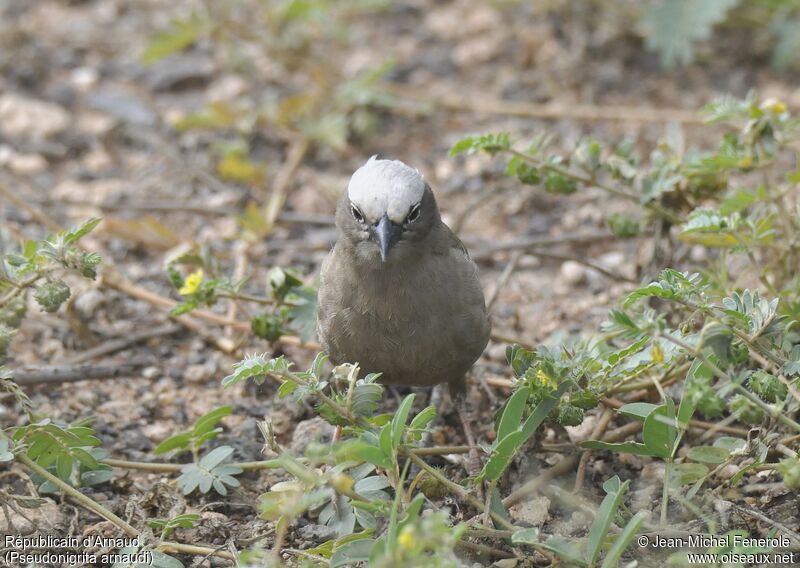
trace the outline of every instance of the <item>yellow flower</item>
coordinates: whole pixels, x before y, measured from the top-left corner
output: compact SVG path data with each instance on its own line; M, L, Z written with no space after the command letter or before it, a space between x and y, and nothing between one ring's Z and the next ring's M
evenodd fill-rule
M762 109L769 111L775 114L781 114L787 111L787 105L782 101L770 98L764 101L761 106Z
M662 350L660 346L656 343L654 343L651 349L651 357L653 362L658 363L662 363L664 360L664 355Z
M338 493L347 494L351 491L354 485L354 480L349 476L345 474L336 474L331 480L331 485Z
M410 548L414 543L414 529L410 526L406 526L402 531L398 537L398 544L403 548Z
M738 164L739 168L746 169L752 166L752 158L749 156L744 156L744 157L740 159Z
M202 269L198 269L198 270L189 275L186 279L183 286L179 290L179 294L183 296L189 296L194 294L198 291L203 280L204 274Z
M552 389L554 389L557 385L554 380L541 369L537 371L536 377L542 386Z

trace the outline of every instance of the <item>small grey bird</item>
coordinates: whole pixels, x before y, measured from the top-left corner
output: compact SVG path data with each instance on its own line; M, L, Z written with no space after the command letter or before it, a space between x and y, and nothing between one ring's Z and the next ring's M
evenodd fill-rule
M461 241L442 221L433 193L418 171L399 161L378 159L374 156L354 173L336 211L337 243L322 265L317 314L318 336L333 363L358 362L364 372L382 372L381 383L429 386L447 382L472 446L471 433L464 419L461 400L465 391L465 375L482 353L489 339L490 326L477 268Z

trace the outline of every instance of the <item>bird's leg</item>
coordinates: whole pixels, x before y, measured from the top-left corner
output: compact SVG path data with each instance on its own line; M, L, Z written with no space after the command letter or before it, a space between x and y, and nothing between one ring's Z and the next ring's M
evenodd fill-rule
M440 424L442 420L441 411L444 405L444 400L443 391L441 385L437 385L432 388L428 402L428 406L431 406L437 409L437 415L431 426ZM433 440L432 431L429 426L422 435L421 444L422 447L433 447Z
M468 419L466 411L466 381L463 377L461 380L455 383L449 383L449 391L457 412L467 443L470 448L467 461L465 465L468 475L476 475L482 468L482 464L475 441L470 421Z
M460 397L455 402L456 409L466 438L467 443L470 447L468 457L466 464L467 473L470 475L476 475L482 468L482 464L470 423L466 414L466 402L464 397Z

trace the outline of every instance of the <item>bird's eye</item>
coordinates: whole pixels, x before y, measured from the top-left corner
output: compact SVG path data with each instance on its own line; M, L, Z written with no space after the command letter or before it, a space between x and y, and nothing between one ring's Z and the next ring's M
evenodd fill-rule
M360 223L364 223L365 219L364 215L361 212L355 205L351 205L351 212L353 217L356 221Z
M408 214L406 218L406 222L410 223L415 221L419 218L420 212L420 205L416 203L411 209Z

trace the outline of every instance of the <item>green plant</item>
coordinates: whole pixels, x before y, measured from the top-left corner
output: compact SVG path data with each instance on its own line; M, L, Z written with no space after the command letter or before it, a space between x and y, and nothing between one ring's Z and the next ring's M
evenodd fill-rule
M633 214L609 217L608 224L613 233L627 238L648 230L658 239L663 232L660 227L679 226L679 242L710 248L717 255L713 267L704 273L721 296L735 286L726 263L729 258L743 255L750 261L767 293L780 297L784 313L796 315L800 310L800 289L795 268L800 261L800 250L793 242L800 229L797 216L788 213L797 207L792 189L800 182L800 174L792 169L785 169L780 158L792 155L800 139L800 122L781 101L767 100L760 102L752 92L745 100L723 97L705 106L701 111L709 123L729 124L737 128L725 134L715 151L687 149L681 132L671 131L645 162L635 155L631 143L623 142L608 150L593 140L582 140L570 154L548 151L553 139L546 135L537 135L526 148L519 150L509 134L471 136L454 143L450 155L480 151L493 155L508 155L506 174L527 185L539 186L546 192L568 194L581 189L596 188L630 203L640 209Z
M8 348L27 311L27 295L33 290L33 296L43 311L55 313L69 298L72 290L64 279L69 272L90 279L96 278L98 266L102 259L96 253L82 251L78 245L80 239L87 235L100 223L101 219L89 219L77 228L59 232L42 241L27 240L19 250L0 255L0 366L4 363Z

